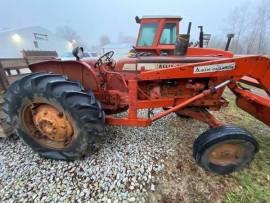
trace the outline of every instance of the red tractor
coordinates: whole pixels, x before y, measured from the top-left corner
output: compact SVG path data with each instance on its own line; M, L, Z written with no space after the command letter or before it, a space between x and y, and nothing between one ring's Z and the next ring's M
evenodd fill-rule
M182 18L175 16L147 16L140 19L136 16L136 21L140 26L137 42L130 57L124 58L117 61L113 60L113 51L108 52L97 60L84 61L80 59L82 49L78 48L73 51L78 60L74 61L62 61L56 60L43 62L30 65L32 73L13 83L6 92L4 110L8 115L8 122L16 128L17 134L35 151L44 157L62 160L72 160L83 156L86 152L97 140L105 125L140 126L147 127L157 120L171 113L196 119L207 123L211 127L194 141L193 156L197 163L206 170L222 174L226 174L239 169L249 163L254 157L259 148L257 141L247 130L234 126L225 124L215 118L208 110L218 110L229 103L221 96L227 86L236 96L236 102L238 106L266 124L270 126L270 59L263 56L249 56L235 57L232 52L215 49L203 48L202 30L197 48L189 46L189 32L184 35L179 35L179 23ZM262 89L266 92L265 96L258 95L239 84L244 83ZM138 117L138 111L142 109L147 109L149 113L142 117ZM154 108L162 109L153 115ZM116 114L127 111L122 117Z

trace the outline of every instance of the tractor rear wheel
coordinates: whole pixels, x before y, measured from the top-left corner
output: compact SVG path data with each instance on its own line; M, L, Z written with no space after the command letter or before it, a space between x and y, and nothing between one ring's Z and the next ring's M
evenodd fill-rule
M33 73L17 81L9 87L4 97L4 110L7 114L9 123L15 127L16 132L33 150L37 152L43 157L59 160L73 160L81 157L86 154L88 147L93 145L98 138L98 134L103 131L105 119L104 118L104 113L99 102L95 98L93 93L84 91L83 87L79 83L70 81L63 75L43 73Z
M201 134L195 141L193 147L193 156L199 166L200 166L206 170L220 174L228 174L235 171L239 170L253 160L254 157L259 148L258 142L255 139L249 132L244 129L238 127L232 126L224 126L216 128L212 128Z

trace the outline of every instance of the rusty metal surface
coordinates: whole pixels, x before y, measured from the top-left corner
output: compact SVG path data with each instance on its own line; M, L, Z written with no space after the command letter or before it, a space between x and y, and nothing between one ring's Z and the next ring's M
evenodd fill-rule
M32 51L22 50L23 56L23 58L0 58L0 87L2 87L2 89L6 90L11 83L30 73L30 69L28 68L29 64L36 63L48 60L56 60L57 54L55 51Z
M208 155L208 159L211 163L222 166L225 166L233 164L237 165L244 157L246 149L245 148L245 147L238 143L222 143L224 144L220 144L216 145L213 149L212 148Z
M74 137L74 131L73 126L71 121L68 117L64 112L59 110L51 104L34 102L30 102L23 107L21 114L22 123L25 131L36 141L40 144L46 147L54 149L60 149L64 148L69 145Z
M154 55L146 57L137 56L134 58L127 58L114 63L107 63L97 68L93 67L94 61L58 61L54 60L30 65L32 72L49 72L67 75L70 80L80 81L86 90L91 90L102 104L103 109L108 112L117 113L128 110L128 117L120 118L110 116L107 120L109 124L125 125L148 124L168 114L189 106L199 106L213 110L218 110L227 104L222 97L225 86L217 91L217 85L229 80L233 83L240 82L243 77L247 76L257 81L258 85L266 91L270 96L270 59L264 56L248 56L234 57L233 53L221 50L208 48L199 48L189 47L185 56L174 56L173 52L167 53L167 56L160 56L163 49L172 51L176 48L174 44L163 45L159 43L161 34L166 23L175 23L177 34L179 30L179 21L175 19L150 18L152 19L142 19L139 24L150 23L157 23L157 30L155 34L153 45L149 47L141 47L135 46L135 50L140 51L147 51ZM264 113L269 111L270 98L261 99L253 93L243 95L235 90L234 92L238 98L238 105L251 114L269 125L269 113ZM172 107L172 108L155 116L151 119L145 118L138 118L137 113L140 108L150 109L160 107ZM215 121L209 117L204 119L208 124L213 125ZM223 65L227 68L228 64L232 64L230 69L222 69ZM203 71L195 71L199 66ZM141 29L137 37L139 38L141 34ZM264 111L257 111L258 107ZM165 63L157 66L156 63ZM129 66L124 70L125 64ZM196 118L203 118L197 115ZM213 71L210 67L214 67Z
M60 112L56 109L50 105L46 104L44 104L35 109L35 113L33 116L34 123L37 129L45 136L49 139L55 141L65 141L66 139L70 139L73 133L73 128L70 122L63 113L64 112Z
M210 125L209 126L213 128L221 126L225 124L219 120L212 115L207 109L200 107L188 107L190 108L185 108L180 110L176 112L177 115L189 117L206 123Z
M92 67L92 66L84 62L76 61L58 61L52 60L54 61L46 61L33 64L29 66L32 72L51 72L68 76L70 80L79 81L81 82L85 89L95 91L99 91L100 77L97 76Z
M27 67L28 65L26 60L22 58L2 58L4 59L0 59L0 61L2 65L4 68L5 69L23 68Z
M258 56L248 56L236 58L213 60L205 62L187 64L169 68L159 69L151 71L141 71L129 73L118 71L108 71L114 67L103 66L99 69L95 69L84 62L47 62L33 65L32 70L37 71L44 70L42 71L64 74L68 75L71 79L81 81L84 87L93 91L97 99L101 101L105 110L107 109L113 112L119 112L120 108L124 110L129 106L129 115L130 123L134 123L134 119L137 119L136 113L139 108L144 108L148 109L153 107L157 108L160 107L194 105L218 110L223 106L227 106L222 96L224 88L198 98L190 100L190 99L206 90L207 87L213 87L222 83L230 78L233 81L240 81L243 76L248 75L253 78L255 78L268 93L270 92L270 85L268 80L270 72L268 66L270 62L269 58ZM210 66L224 63L234 63L236 68L231 70L223 71L207 72L199 74L194 73L195 66ZM174 111L174 109L168 111L166 114L162 113L153 119L155 120L164 116ZM113 116L108 119L110 124L121 124L121 122L118 117L116 122L112 122ZM268 115L257 117L258 119L267 120ZM163 82L169 79L173 80L173 83L164 84ZM266 107L270 100L266 98L264 103ZM123 118L122 122L125 126L128 122ZM91 85L87 82L91 81ZM249 111L250 107L245 111ZM207 121L211 125L210 120ZM127 82L128 88L126 86Z

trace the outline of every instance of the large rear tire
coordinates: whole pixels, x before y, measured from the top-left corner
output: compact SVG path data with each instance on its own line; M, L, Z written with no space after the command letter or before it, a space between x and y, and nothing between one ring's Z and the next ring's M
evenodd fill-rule
M220 174L228 174L238 170L242 168L252 161L256 153L259 149L259 145L253 136L249 132L244 129L238 127L232 126L220 126L222 127L212 128L201 134L195 141L193 147L193 156L196 161L198 165L205 169L205 170Z
M7 116L3 111L2 113L2 109L3 107L1 103L0 105L1 106L0 113L0 139L3 138L11 136L13 133L14 135L14 130L12 126L8 123L7 122Z
M97 140L100 132L104 129L105 118L104 113L99 102L97 102L93 93L84 91L83 87L77 82L70 81L63 75L44 73L33 73L17 81L9 87L4 97L4 111L8 116L8 122L15 127L16 132L31 148L42 156L50 159L63 160L73 160L84 156L88 150L89 145L91 148Z

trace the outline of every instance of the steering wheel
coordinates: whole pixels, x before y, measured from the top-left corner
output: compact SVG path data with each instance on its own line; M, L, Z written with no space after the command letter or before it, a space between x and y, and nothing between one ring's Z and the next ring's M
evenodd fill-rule
M113 61L112 58L114 54L114 51L110 51L106 53L99 58L96 62L94 66L95 68L99 68L100 67L104 64L107 64Z

